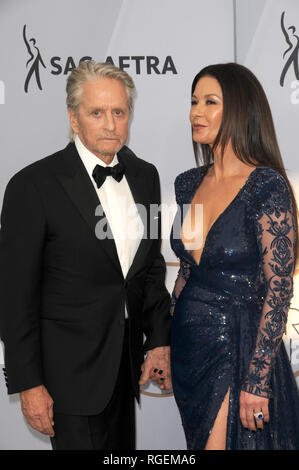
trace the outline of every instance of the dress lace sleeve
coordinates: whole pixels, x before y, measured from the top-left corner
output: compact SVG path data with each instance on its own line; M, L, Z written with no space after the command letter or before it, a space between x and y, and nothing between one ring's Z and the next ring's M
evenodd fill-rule
M173 314L176 302L184 287L189 277L190 273L190 265L184 261L180 260L180 267L174 287L171 298L171 307L170 312L172 316Z
M270 380L272 367L276 353L279 349L286 326L288 312L293 294L293 275L295 260L296 229L291 196L289 188L286 182L279 174L272 181L267 183L267 190L263 192L260 202L261 209L257 213L255 223L257 238L262 264L261 274L266 287L266 293L257 334L256 347L249 364L249 370L241 388L250 393L267 398L271 397Z

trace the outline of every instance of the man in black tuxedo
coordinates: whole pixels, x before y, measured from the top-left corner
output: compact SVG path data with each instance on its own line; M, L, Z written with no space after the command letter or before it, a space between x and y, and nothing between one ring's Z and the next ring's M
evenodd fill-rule
M135 85L129 75L110 64L96 64L91 61L81 63L70 75L67 82L67 103L71 126L71 141L66 148L26 167L12 177L6 188L1 217L0 250L0 336L4 343L5 365L4 371L9 394L20 392L22 409L29 424L41 432L50 435L53 449L135 449L134 395L139 401L139 384L145 384L151 377L162 388L171 388L169 356L170 316L169 312L170 298L164 284L165 262L160 253L160 214L157 208L160 204L159 178L155 166L138 158L125 146Z

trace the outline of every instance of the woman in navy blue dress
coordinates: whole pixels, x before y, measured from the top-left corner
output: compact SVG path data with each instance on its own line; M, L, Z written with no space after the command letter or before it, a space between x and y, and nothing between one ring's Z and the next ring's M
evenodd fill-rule
M190 118L195 149L201 144L202 165L186 171L176 178L175 189L178 210L171 233L172 248L180 261L180 268L172 296L172 338L171 359L173 391L182 419L188 449L299 449L299 399L298 390L282 339L293 292L293 275L297 252L297 206L283 164L277 142L270 109L262 87L254 75L245 67L232 63L215 65L204 68L193 80Z

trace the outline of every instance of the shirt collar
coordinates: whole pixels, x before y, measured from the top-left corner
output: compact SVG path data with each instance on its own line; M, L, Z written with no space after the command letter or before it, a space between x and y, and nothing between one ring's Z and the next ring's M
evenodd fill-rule
M106 166L113 166L117 164L118 163L118 159L116 154L115 154L113 159L109 165L107 165L99 158L85 147L81 140L77 134L75 134L74 141L76 147L79 155L81 158L90 176L91 176L94 169L97 164L105 167Z

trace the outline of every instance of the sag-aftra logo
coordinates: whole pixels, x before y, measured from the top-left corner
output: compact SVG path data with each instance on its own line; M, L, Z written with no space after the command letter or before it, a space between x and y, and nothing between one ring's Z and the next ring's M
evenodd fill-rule
M47 74L54 76L63 74L66 75L72 71L81 61L88 60L93 60L92 56L87 55L76 60L72 56L62 57L58 55L54 55L46 62L43 51L41 52L37 39L30 34L27 29L27 25L23 26L23 39L28 55L25 63L26 71L26 75L24 85L24 90L27 94L31 89L37 88L42 91L43 89L43 79L45 82ZM105 60L97 58L95 60L110 63L130 73L150 75L161 75L172 74L176 75L178 73L173 58L169 55L162 58L157 56L135 55L117 56L116 57L108 56Z
M296 30L296 26L289 20L285 20L286 13L287 12L283 11L281 17L280 24L281 28L287 47L283 52L283 57L284 63L279 82L281 87L284 87L287 78L294 78L290 84L290 88L295 91L291 91L290 99L291 103L297 105L299 104L299 37Z

